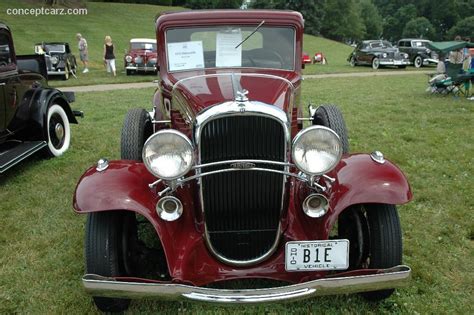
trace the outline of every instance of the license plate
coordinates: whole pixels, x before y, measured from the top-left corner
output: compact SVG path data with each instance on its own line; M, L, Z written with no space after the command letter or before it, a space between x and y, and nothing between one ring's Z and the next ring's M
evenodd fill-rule
M401 65L402 63L402 61L396 60L394 60L394 64L397 65Z
M349 241L344 239L338 240L312 241L301 241L287 242L285 249L285 267L287 271L301 271L324 270L343 270L349 268Z

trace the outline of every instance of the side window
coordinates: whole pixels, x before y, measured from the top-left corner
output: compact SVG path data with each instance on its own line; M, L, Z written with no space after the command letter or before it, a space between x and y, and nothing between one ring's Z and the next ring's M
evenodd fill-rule
M11 70L12 67L14 67L13 54L13 52L11 48L10 38L6 33L0 32L0 71L4 71Z

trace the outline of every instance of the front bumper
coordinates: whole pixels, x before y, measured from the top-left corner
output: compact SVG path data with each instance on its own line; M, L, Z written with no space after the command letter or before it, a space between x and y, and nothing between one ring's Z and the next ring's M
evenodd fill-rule
M245 289L239 290L217 289L141 279L129 278L117 279L87 273L82 279L84 287L89 294L96 296L127 298L147 298L152 297L167 300L188 300L229 304L249 304L266 302L285 301L307 298L324 295L341 294L372 291L395 288L405 285L411 278L411 268L402 264L391 268L378 270L374 273L370 273L371 270L354 271L351 275L319 279L297 284L285 286L260 289Z
M141 71L147 72L150 71L156 72L157 70L156 66L147 66L133 65L129 65L125 67L126 70Z
M394 59L380 59L380 65L389 66L403 66L410 65L410 61L407 59L400 60Z
M46 73L48 73L48 76L55 75L64 75L67 73L63 70L57 70L59 71L54 70L50 70Z
M423 64L426 65L434 63L432 64L438 64L439 60L438 59L428 58L424 58L423 60Z

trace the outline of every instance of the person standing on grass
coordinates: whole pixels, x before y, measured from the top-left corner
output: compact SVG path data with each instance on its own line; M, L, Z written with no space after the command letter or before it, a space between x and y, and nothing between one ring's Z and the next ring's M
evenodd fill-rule
M104 60L106 64L107 71L108 73L112 72L114 77L116 76L115 58L114 53L114 45L113 45L111 37L107 35L105 38L104 51Z
M88 48L86 39L79 33L76 34L76 38L78 41L78 47L80 56L80 60L81 60L84 66L83 74L89 72L88 65Z

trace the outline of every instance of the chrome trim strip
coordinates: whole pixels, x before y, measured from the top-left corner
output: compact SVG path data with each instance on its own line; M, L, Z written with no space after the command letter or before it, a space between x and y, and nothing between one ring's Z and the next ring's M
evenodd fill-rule
M285 78L279 76L261 73L240 73L228 72L230 73L225 73L207 74L192 76L184 78L178 81L173 85L172 92L173 92L176 87L186 81L190 80L194 80L197 78L205 78L223 76L227 76L231 77L231 82L232 80L232 76L239 76L244 77L242 76L253 77L260 77L273 79L277 79L283 81L289 85L292 91L292 93L294 92L295 88L292 82ZM235 94L234 97L235 99Z
M203 168L211 166L215 166L219 165L237 163L254 163L267 164L283 166L294 166L294 164L286 162L282 162L269 160L228 160L224 161L221 161L203 164L193 166L193 169Z
M189 300L205 302L229 304L250 304L267 302L286 301L325 295L354 293L396 288L406 285L412 276L410 266L400 265L394 267L378 270L379 273L367 275L345 276L319 279L292 285L259 289L241 289L237 290L227 289L217 289L172 283L156 283L132 281L118 281L113 278L90 274L83 275L82 281L86 291L93 296L98 296L122 298L148 298L152 297L167 300Z
M202 165L201 158L201 145L200 141L203 128L206 124L215 119L232 116L260 116L275 120L281 124L285 137L284 156L286 165L284 167L283 175L287 175L291 174L289 171L288 158L291 145L291 128L289 119L286 113L277 107L266 104L262 102L254 102L250 101L244 102L236 102L232 101L213 106L205 110L195 118L194 137L194 141L198 150L198 165ZM202 208L202 212L204 219L204 236L205 242L213 255L221 261L227 264L237 266L247 266L259 263L267 258L274 253L280 240L281 234L280 224L278 228L274 243L271 247L268 252L256 259L244 261L232 260L224 257L215 251L210 241L205 218L205 213L202 187L200 184L199 194ZM281 201L280 210L280 217L284 210L285 188L287 180L287 176L283 176ZM195 168L197 174L185 180L190 180L201 176L200 168ZM260 168L261 171L267 171L267 169ZM246 111L241 111L243 105ZM233 170L241 171L242 169L238 168Z

